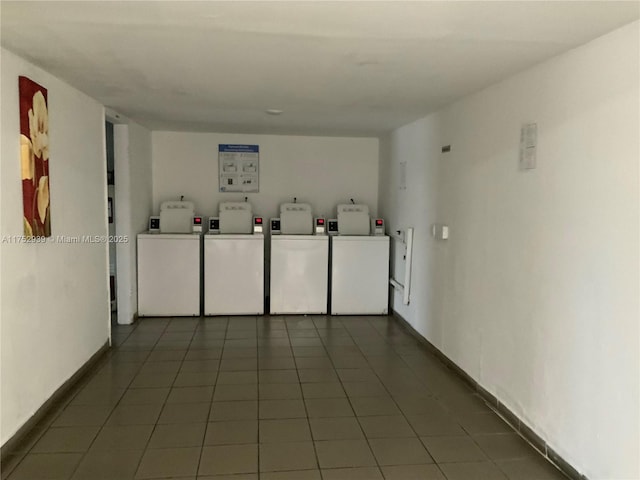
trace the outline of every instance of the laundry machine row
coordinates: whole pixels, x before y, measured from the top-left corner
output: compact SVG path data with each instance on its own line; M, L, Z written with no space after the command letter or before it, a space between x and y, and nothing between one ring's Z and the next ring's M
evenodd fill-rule
M264 241L262 217L254 217L251 205L247 202L225 202L220 204L218 217L210 217L208 233L203 236L203 217L194 215L193 202L162 202L159 216L150 217L148 232L138 235L138 316L185 316L214 315L260 315L264 313Z
M192 202L163 202L159 217L150 217L149 232L138 235L138 312L140 316L184 316L211 315L262 315L265 311L265 242L263 218L255 215L249 202L224 202L220 204L218 217L209 217L207 234L202 235L203 218L195 215ZM384 233L383 219L371 221L367 205L338 205L336 219L327 221L323 217L314 218L310 204L293 202L280 205L280 217L270 219L270 262L269 285L270 313L275 314L338 314L387 314L388 308L389 238Z

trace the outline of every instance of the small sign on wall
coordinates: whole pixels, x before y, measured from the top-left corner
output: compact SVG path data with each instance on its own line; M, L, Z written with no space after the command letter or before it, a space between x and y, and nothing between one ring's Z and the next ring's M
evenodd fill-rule
M399 190L406 190L407 186L406 181L407 183L407 174L406 176L407 162L402 160L399 164Z
M537 123L529 123L531 124L526 124L521 127L520 146L520 151L519 166L520 170L536 169L537 134Z
M219 192L259 192L259 145L219 144Z

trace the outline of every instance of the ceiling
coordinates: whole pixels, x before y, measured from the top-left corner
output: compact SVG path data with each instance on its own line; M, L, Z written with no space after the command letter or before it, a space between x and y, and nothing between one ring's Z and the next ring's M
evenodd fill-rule
M333 135L377 135L410 122L454 100L638 19L640 2L546 1L320 2L106 1L32 2L3 0L0 5L1 45L41 67L118 112L154 130L173 130ZM278 117L266 114L265 109L284 110Z

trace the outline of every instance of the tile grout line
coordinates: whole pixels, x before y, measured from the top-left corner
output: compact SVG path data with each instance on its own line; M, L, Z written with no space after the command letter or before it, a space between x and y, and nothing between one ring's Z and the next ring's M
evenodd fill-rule
M172 387L169 387L169 392L163 403L155 423L154 423L144 448L142 450L142 454L139 459L136 468L134 472L134 478L136 478L146 452L156 429L157 423L161 416L165 406ZM165 327L152 348L150 353L147 357L146 361L143 363L138 371L138 375L142 367L148 360L151 355L154 351L163 335L166 333L168 328L172 321L173 320L169 320L165 326ZM127 389L129 389L137 376L137 374L131 381ZM175 377L174 380L175 383Z
M384 475L378 459L375 454L368 437L367 436L358 417L356 410L353 405L351 398L348 394L344 386L344 382L338 373L338 368L336 368L333 358L329 355L330 360L336 372L336 375L345 394L345 396L354 414L354 418L359 427L363 437L375 462L375 466L384 479ZM361 354L363 353L355 341L353 335L347 326L340 320L351 340ZM364 355L363 356L369 365L369 363Z
M224 337L221 350L220 351L220 359L218 363L218 368L217 368L213 385L213 389L211 393L211 399L209 402L209 409L207 413L207 418L204 425L204 435L202 438L202 444L200 447L200 454L198 457L198 463L196 466L196 479L200 473L200 467L202 463L202 458L204 454L205 442L207 437L207 433L209 429L209 420L211 417L211 413L213 409L213 402L218 386L218 379L220 375L220 368L222 365L222 359L224 355L224 351L228 330L229 332L229 324L231 320L230 316L226 316L226 325L224 331ZM207 350L212 347L208 347L204 350ZM206 317L201 317L205 320L206 320ZM193 343L193 337L190 342Z
M316 456L316 461L318 469L321 479L324 479L324 475L321 467L314 437L311 425L311 418L308 411L305 398L301 380L298 374L299 382L302 398L303 403L305 407L305 411L307 414L307 421L311 438L311 442ZM331 361L330 357L323 340L322 337L320 337L317 326L314 320L311 320L315 330L321 343L322 343L322 347L330 361ZM297 363L295 360L295 354L294 356L294 361L296 365L296 371L298 372ZM325 315L325 323L329 320Z
M256 447L257 453L257 463L256 467L258 478L259 478L261 470L260 465L261 454L260 453L260 368L259 345L259 341L258 322L256 317L254 326L256 330L256 395L257 401L256 407L257 411L256 414L257 418L256 423L257 443Z

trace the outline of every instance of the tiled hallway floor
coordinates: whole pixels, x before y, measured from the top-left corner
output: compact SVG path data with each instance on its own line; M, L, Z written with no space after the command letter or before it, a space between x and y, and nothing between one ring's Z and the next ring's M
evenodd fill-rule
M3 479L16 480L62 479L83 480L196 479L239 480L332 480L415 480L540 480L565 478L505 424L461 381L409 335L392 317L264 317L144 319L135 325L113 328L114 349L96 371L33 432L31 437L3 468Z

